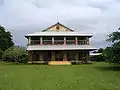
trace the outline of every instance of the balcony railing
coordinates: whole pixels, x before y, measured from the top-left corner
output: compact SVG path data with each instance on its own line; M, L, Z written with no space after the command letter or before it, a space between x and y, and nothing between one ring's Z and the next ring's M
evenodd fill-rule
M87 40L78 40L78 44L81 45L89 45L89 41Z
M64 40L54 40L54 43L55 45L60 44L60 45L64 44Z
M31 40L30 46L31 45L36 45L40 44L40 40Z
M87 40L78 40L78 45L89 45L89 41ZM31 40L30 45L40 45L40 40ZM53 44L52 41L53 40L43 40L42 43L44 45L49 45ZM64 40L54 40L54 45L56 45L60 44L60 45L64 44ZM75 40L66 40L66 44L70 45L71 44L76 44Z
M42 44L47 45L51 45L52 44L52 40L44 40L43 39Z

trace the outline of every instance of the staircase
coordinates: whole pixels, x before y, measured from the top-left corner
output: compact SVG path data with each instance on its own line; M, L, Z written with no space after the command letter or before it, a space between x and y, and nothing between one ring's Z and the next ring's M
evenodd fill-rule
M52 61L48 62L48 65L70 65L72 64L68 61Z

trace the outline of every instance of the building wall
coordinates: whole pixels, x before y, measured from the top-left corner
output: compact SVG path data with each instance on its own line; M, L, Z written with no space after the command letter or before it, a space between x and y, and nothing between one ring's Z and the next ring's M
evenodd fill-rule
M29 60L32 61L62 61L66 59L68 60L66 61L80 61L84 59L82 58L89 56L89 51L62 51L56 50L58 51L29 51L28 56L29 56Z

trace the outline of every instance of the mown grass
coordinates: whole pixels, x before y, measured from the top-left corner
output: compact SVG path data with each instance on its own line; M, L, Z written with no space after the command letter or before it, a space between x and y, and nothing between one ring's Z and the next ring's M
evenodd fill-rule
M40 65L17 65L1 63L0 66L0 90L120 90L120 69L118 68L112 68L108 67L111 65L104 63L100 63L100 62L98 63L88 64L84 65L80 65L62 66L58 66Z

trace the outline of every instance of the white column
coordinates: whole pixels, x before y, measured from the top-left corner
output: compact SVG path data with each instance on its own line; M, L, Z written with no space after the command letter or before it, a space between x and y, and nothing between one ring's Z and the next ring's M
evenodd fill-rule
M86 37L87 43L89 46L89 37Z
M77 62L79 59L79 52L76 52L75 59Z
M51 61L55 61L55 51L51 51Z
M64 45L66 45L66 37L64 37Z
M75 37L75 44L78 44L78 39L79 38Z
M54 46L54 37L52 37L52 43Z
M39 60L42 61L43 61L43 53L41 51L39 54Z
M29 37L28 39L28 43L30 46L31 42L31 37Z
M42 45L43 44L42 37L40 37L40 44Z

